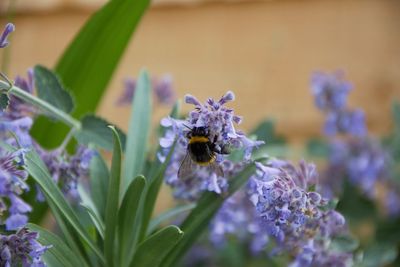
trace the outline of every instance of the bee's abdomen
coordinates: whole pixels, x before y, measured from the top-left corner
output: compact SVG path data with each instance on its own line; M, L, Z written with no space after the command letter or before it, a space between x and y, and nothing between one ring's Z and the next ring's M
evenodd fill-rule
M194 161L199 164L207 164L211 162L215 159L212 152L210 150L210 142L189 142L188 147L189 152L192 159Z

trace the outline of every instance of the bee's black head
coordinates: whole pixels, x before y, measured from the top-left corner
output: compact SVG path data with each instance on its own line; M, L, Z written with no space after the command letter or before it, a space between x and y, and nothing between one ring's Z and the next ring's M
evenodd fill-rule
M208 134L208 129L206 127L202 126L203 127L194 127L192 130L192 135L195 136L207 136Z

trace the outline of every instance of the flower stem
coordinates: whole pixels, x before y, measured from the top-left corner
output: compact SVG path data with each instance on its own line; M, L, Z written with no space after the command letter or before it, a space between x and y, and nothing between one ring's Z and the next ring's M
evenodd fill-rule
M81 124L79 120L77 120L68 114L52 105L41 99L13 85L11 86L7 83L3 81L0 81L0 88L6 88L11 87L6 91L13 95L38 108L48 114L52 117L57 119L78 131L81 127Z

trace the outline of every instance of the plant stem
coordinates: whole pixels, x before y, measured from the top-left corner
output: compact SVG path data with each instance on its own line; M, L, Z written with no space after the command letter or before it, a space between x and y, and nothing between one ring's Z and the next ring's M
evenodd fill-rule
M52 117L57 119L69 126L77 130L81 129L81 124L79 120L77 120L68 114L43 100L13 85L7 92L11 94L40 109L48 114ZM0 88L6 88L11 86L4 81L0 81Z

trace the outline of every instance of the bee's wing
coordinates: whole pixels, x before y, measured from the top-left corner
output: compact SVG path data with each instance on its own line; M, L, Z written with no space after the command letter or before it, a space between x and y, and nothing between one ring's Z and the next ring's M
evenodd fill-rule
M187 153L184 158L179 168L178 173L177 175L179 179L185 178L191 175L196 167L195 164L188 153Z
M222 168L218 163L214 161L215 162L210 163L209 166L209 167L217 176L224 177L224 173Z

